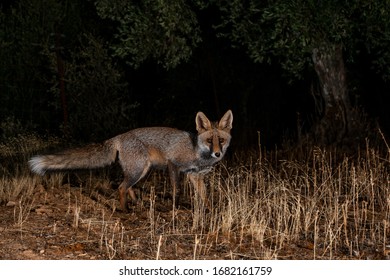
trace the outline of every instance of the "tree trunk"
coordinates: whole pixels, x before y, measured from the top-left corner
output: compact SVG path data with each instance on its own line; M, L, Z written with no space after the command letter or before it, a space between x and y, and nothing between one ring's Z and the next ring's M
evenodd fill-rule
M316 136L319 138L318 140L325 144L335 143L339 143L345 138L348 133L351 113L351 107L346 84L346 76L341 46L337 45L328 45L314 49L312 55L315 70L318 76L321 88L321 95L323 100L324 106L321 119L315 131Z

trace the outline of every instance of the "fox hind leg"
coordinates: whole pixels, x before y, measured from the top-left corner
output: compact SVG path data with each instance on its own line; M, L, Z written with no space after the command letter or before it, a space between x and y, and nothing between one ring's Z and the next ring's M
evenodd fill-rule
M126 212L128 209L128 195L133 201L137 201L137 197L132 187L133 186L140 180L144 177L149 169L149 167L146 167L144 171L141 173L129 175L125 174L125 177L122 183L121 183L119 187L119 191L120 205L123 211Z
M124 178L123 182L119 185L119 192L120 204L122 211L127 212L128 208L128 195L133 201L137 201L136 195L132 187L133 186L146 175L150 168L151 164L146 155L138 155L137 160L133 162L133 166L127 166L122 163L123 174L124 172Z
M132 190L132 186L136 183L131 184L132 180L129 180L125 175L124 181L120 184L119 188L119 192L120 204L122 211L127 212L128 210L128 195L130 196L133 201L135 201L138 199L137 198L133 189Z

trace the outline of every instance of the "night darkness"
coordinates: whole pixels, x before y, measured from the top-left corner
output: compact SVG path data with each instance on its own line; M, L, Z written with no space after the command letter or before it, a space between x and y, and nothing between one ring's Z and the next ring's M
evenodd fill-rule
M204 260L199 267L211 274L212 260L229 260L229 266L214 264L213 275L260 276L265 269L277 277L283 269L275 260L330 260L320 273L361 273L356 267L335 264L332 260L390 260L390 109L390 0L123 0L2 0L0 8L0 260L132 260L153 260L152 265L164 265L160 260ZM90 278L93 274L106 275L109 270L96 262L97 266L81 271ZM293 262L294 268L300 276L319 271ZM382 273L390 266L373 267L368 267L358 267L366 274ZM16 263L8 269L10 277L20 272L34 273ZM166 128L132 130L139 127L176 127L193 133L174 132ZM55 270L75 272L80 279L80 269L69 270L67 261L66 268L58 265ZM46 267L35 272L40 277L54 272ZM119 275L115 266L111 274ZM209 121L220 121L216 127Z
M289 76L276 59L270 59L270 63L254 62L246 48L225 37L218 36L215 27L222 18L217 7L212 5L202 10L195 8L202 41L194 48L188 59L169 69L158 63L156 57L148 57L136 68L129 64L128 57L116 56L112 46L118 43L117 31L119 23L106 18L102 19L96 12L95 5L90 1L67 1L66 9L55 1L37 1L37 6L33 8L27 3L35 1L11 1L2 4L2 33L0 90L1 94L0 118L3 124L1 130L3 137L7 137L13 132L9 127L17 123L15 130L29 130L45 135L65 133L76 141L96 142L136 127L149 126L170 126L192 131L196 130L194 120L196 112L202 111L212 119L219 119L228 108L234 111L233 147L257 146L259 130L263 145L272 148L287 140L291 142L296 141L298 133L308 133L321 117L312 94L313 90L321 90L314 68L306 67L298 77ZM346 55L351 51L345 49L345 62L348 91L352 106L367 115L374 128L377 123L385 134L390 132L389 94L390 86L384 77L383 72L375 70L374 60L384 51L379 49L369 52L362 48L354 51L358 54L351 59ZM45 18L44 5L48 5L47 12L56 12L61 15ZM65 81L61 91L60 80ZM63 63L63 70L58 66Z

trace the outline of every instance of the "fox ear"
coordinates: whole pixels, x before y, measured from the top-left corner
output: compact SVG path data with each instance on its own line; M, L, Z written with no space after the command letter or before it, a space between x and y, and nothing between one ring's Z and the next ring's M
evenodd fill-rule
M233 115L231 110L228 110L224 115L219 122L218 127L220 129L228 132L232 129Z
M197 129L198 133L201 133L208 130L212 129L212 125L211 123L204 113L200 112L198 112L196 116L195 123L196 121L196 131Z

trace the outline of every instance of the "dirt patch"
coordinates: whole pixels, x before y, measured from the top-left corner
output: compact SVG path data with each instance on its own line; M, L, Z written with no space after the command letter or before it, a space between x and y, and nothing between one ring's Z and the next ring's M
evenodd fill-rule
M182 196L178 210L172 207L171 188L167 174L162 171L151 172L146 178L137 184L138 203L130 205L129 213L120 212L117 188L120 183L122 174L115 165L101 170L60 173L51 173L41 177L31 173L26 163L30 157L28 153L16 153L2 158L0 182L0 259L69 259L73 260L140 259L230 259L390 259L389 180L389 159L374 149L366 148L364 156L354 159L332 151L317 149L311 150L309 160L300 160L287 160L268 155L238 158L229 165L219 164L206 177L207 190L211 208L205 209L187 180L183 177Z
M54 188L47 190L42 186L37 186L33 195L27 199L15 201L10 201L0 207L0 253L1 259L89 259L189 259L198 258L202 259L249 258L256 257L239 252L234 236L220 236L216 233L208 234L203 234L193 229L193 210L183 206L173 211L171 205L171 199L161 198L161 202L150 202L147 196L137 205L132 205L130 213L124 213L113 209L118 204L115 190L108 191L105 195L90 190L72 187L66 184L59 188ZM241 244L243 250L246 244Z
M96 189L92 191L67 185L57 188L46 189L38 184L33 195L27 199L16 201L10 201L0 207L0 259L43 259L77 260L122 259L255 259L261 258L296 259L313 259L315 252L320 259L321 249L316 250L313 241L303 240L287 243L281 248L273 250L275 254L270 254L273 244L268 244L269 248L265 248L263 243L257 242L251 234L243 233L244 229L222 234L221 232L194 228L194 209L182 208L173 212L170 199L158 198L154 202L147 196L138 204L132 206L130 213L122 213L107 205L117 205L116 190L106 191L105 195L99 194ZM386 258L380 251L369 246L364 250L359 251L365 258L380 259ZM351 259L350 252L345 252L341 249L332 253L335 259ZM354 258L363 258L357 252Z

